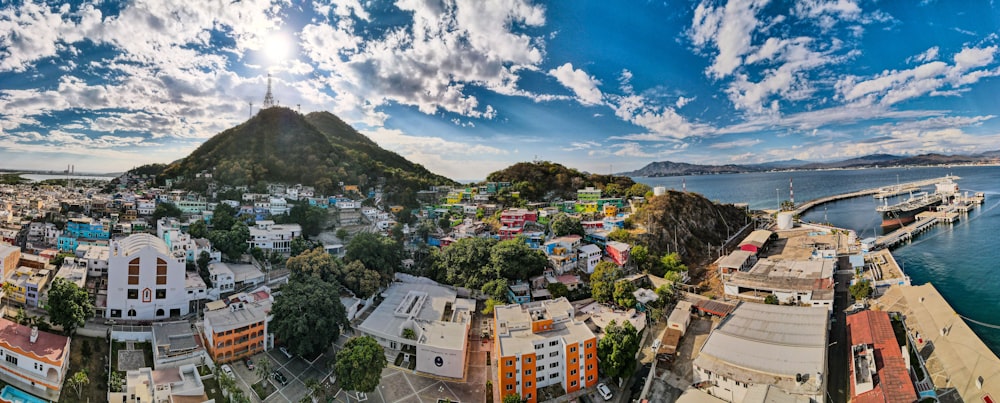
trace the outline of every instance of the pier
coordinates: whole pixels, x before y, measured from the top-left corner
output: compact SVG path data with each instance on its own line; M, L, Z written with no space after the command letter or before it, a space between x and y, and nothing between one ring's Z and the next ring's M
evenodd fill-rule
M971 209L978 205L983 203L984 197L981 193L970 197L966 196L960 196L952 203L947 205L939 206L937 211L927 211L919 213L916 217L916 221L900 228L890 233L876 238L875 247L891 247L903 242L911 240L915 235L927 230L935 225L943 223L948 224L956 222Z
M875 195L884 190L885 187L874 188L820 198L804 203L793 210L792 211L795 216L798 216L817 206L834 201L869 195ZM948 176L944 177L930 179L905 183L900 185L900 188L913 189L925 186L930 186L945 180L956 180L961 178L955 176Z

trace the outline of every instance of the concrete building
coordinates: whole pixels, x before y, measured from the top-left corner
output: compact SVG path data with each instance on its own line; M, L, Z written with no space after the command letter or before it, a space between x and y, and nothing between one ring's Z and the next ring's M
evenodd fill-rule
M589 274L593 273L594 269L601 259L601 248L592 244L586 244L578 248L578 257L577 261L579 265L579 269Z
M751 252L755 254L759 254L769 242L772 232L767 230L756 230L750 233L738 246L738 249Z
M530 403L538 402L538 388L558 384L568 393L594 386L598 383L597 337L584 322L575 319L575 310L565 297L520 305L513 304L494 308L494 354L498 362L496 386L501 396L513 393Z
M377 340L393 359L400 353L406 354L404 361L415 360L415 371L448 378L464 378L465 374L469 331L475 304L474 300L457 297L456 291L436 284L403 282L393 282L382 294L384 299L381 303L356 330ZM404 333L412 335L413 339L404 337Z
M757 261L756 256L753 252L742 250L735 250L724 258L718 263L720 278L723 278L727 275L740 271L749 271Z
M832 309L834 296L834 285L833 274L836 268L836 262L831 259L793 261L795 260L780 260L760 259L748 272L735 272L723 280L725 294L733 297L758 301L762 301L769 295L775 295L780 302L818 306Z
M760 400L772 395L795 401L825 402L828 336L827 329L828 311L822 308L742 303L710 333L693 365L694 382L702 385L707 392L725 401L734 403L772 401L776 400Z
M851 401L855 403L912 403L919 399L909 373L908 358L903 355L907 350L902 350L896 338L888 312L866 310L846 317L847 328L851 349L850 371L851 375L850 390Z
M0 380L44 399L57 402L69 367L70 338L28 327L0 317L0 353L3 359L3 365L0 365Z
M241 293L222 301L216 301L207 305L204 315L203 326L205 345L211 358L217 363L223 363L233 361L265 351L269 345L267 328L273 299L268 288L264 287L247 294Z
M680 331L682 337L685 334L691 320L691 313L692 305L689 301L679 300L668 318L668 328Z
M154 320L186 315L190 311L186 283L184 256L177 257L170 252L164 241L150 234L134 234L117 242L112 240L109 262L105 318L122 318L132 320Z
M212 284L212 287L222 293L227 293L235 291L235 276L233 272L226 263L220 262L215 263L210 263L208 267L209 274L209 278Z
M203 363L203 358L207 357L206 352L195 332L193 325L187 321L178 321L176 322L156 323L152 324L152 339L154 367L160 369L191 364L197 365Z
M615 264L621 267L625 266L628 262L631 245L626 243L615 241L610 241L606 243L605 248L607 255Z
M178 367L154 370L148 367L127 371L125 379L124 392L108 392L108 402L140 402L163 403L201 403L214 401L206 395L201 378L195 365L190 364Z
M11 292L7 295L8 301L30 307L39 307L39 303L41 291L45 289L51 278L51 270L47 269L34 269L22 266L17 269L14 274L9 277L6 282L7 288Z
M11 245L0 246L0 270L3 270L0 273L0 279L5 279L15 272L18 266L22 254L20 247Z
M255 226L250 228L250 239L248 242L251 248L257 247L265 251L276 251L282 253L287 253L291 251L291 240L300 236L302 231L300 225L296 224L276 224L270 220L261 220L256 222Z

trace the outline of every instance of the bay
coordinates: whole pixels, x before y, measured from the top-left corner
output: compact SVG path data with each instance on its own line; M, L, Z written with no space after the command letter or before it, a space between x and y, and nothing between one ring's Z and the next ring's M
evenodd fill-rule
M957 313L979 322L1000 325L1000 260L1000 243L996 242L1000 221L1000 166L956 166L948 167L893 168L779 172L650 178L636 177L636 181L652 186L660 186L699 193L712 200L725 203L748 203L752 209L775 209L781 201L789 199L789 180L793 185L796 204L826 196L913 181L956 175L961 178L957 181L961 192L985 192L985 203L954 224L937 226L917 236L913 241L893 249L893 254L916 285L932 282ZM829 223L835 226L855 230L860 238L881 235L881 218L875 210L879 202L869 195L826 204L813 209L800 217L805 221ZM1000 330L966 321L969 325L995 353L1000 354Z

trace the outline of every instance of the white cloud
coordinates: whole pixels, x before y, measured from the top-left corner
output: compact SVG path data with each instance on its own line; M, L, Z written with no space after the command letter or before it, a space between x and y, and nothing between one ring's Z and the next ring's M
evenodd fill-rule
M570 142L570 146L561 148L564 151L570 151L587 150L602 147L601 143L594 141L585 141L581 142Z
M997 45L981 48L964 48L953 57L955 64L951 65L941 61L931 61L910 69L900 70L887 70L873 77L865 79L857 76L847 76L839 80L835 85L839 99L861 105L870 105L874 104L891 105L913 98L929 94L949 94L938 90L949 86L953 90L976 82L983 78L1000 75L998 69L973 70L992 64L997 50Z
M584 105L597 105L602 103L603 95L598 87L601 82L589 75L581 69L574 69L571 63L568 62L557 68L549 70L548 74L556 78L559 83L575 93L577 101Z
M679 96L675 103L675 107L678 109L682 108L689 103L695 99L695 97L689 97Z
M656 155L652 153L646 152L639 143L631 142L612 145L612 148L616 148L618 149L611 154L621 157L627 157L650 158Z
M397 152L409 160L422 165L433 172L439 173L455 179L483 179L489 173L510 164L506 156L511 153L506 150L482 144L457 142L436 137L413 136L396 129L379 128L361 132L384 148Z
M761 143L763 141L759 139L742 139L725 142L721 142L712 144L707 147L714 149L725 149L742 148L746 148L754 146Z
M712 7L707 1L703 1L696 7L692 24L689 34L695 46L702 50L711 44L718 52L711 66L709 66L706 73L715 78L723 78L731 74L743 64L743 57L752 50L752 34L761 23L756 16L757 12L769 2L766 0L731 0L723 7Z
M915 62L920 63L924 63L932 61L937 60L940 50L938 46L934 46L929 48L924 52L906 59L907 63Z

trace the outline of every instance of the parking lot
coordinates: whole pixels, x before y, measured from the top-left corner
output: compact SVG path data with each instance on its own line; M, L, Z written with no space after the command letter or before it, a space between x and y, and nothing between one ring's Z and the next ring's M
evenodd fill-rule
M287 403L298 402L309 393L309 389L305 386L305 382L309 379L323 380L333 372L330 357L334 356L332 352L322 355L312 363L298 357L289 358L277 349L272 349L265 353L257 354L252 357L253 362L257 363L266 356L272 364L272 370L280 370L287 379L287 384L283 386L269 377L269 382L278 389L263 400L257 398L250 386L260 380L258 374L246 367L242 360L228 364L235 370L238 384L254 402L264 402Z

